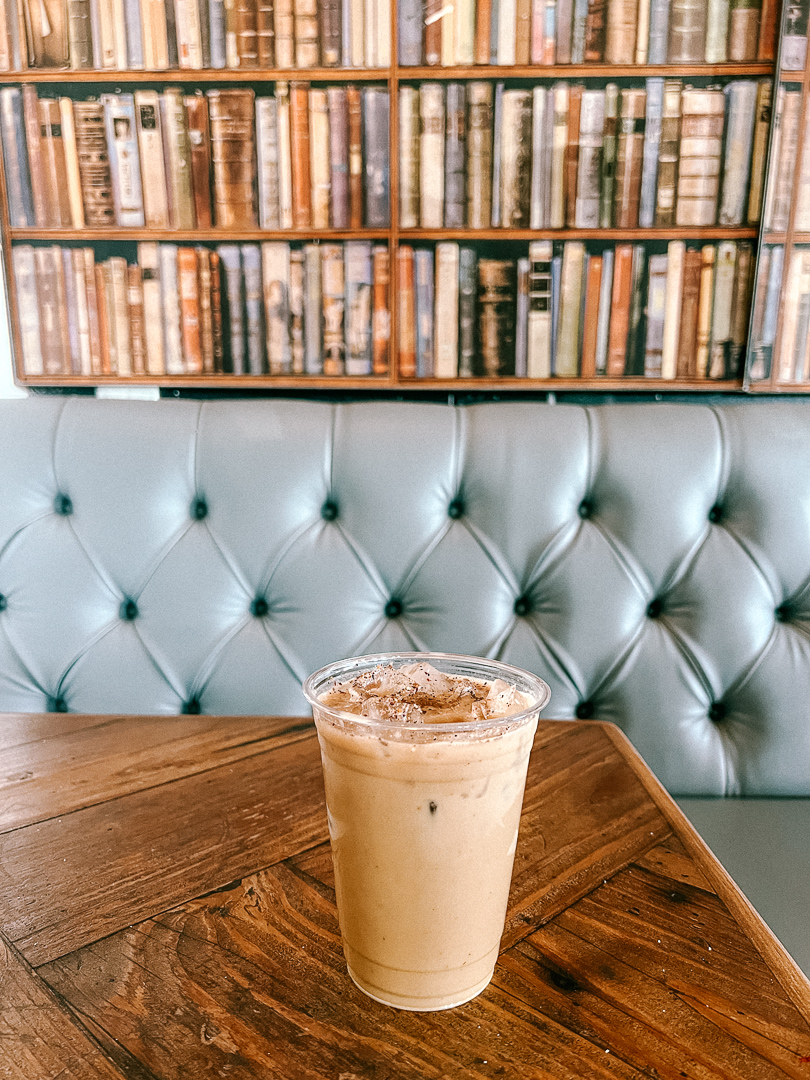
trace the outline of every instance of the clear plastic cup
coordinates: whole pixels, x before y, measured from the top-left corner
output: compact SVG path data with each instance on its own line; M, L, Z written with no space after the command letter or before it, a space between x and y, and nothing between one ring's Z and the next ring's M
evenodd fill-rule
M347 659L319 670L305 681L304 692L313 709L322 756L340 927L349 974L358 987L374 999L402 1010L427 1011L447 1009L470 1000L484 989L492 977L504 925L529 757L539 714L550 698L549 686L537 676L495 661L437 653L391 653ZM441 672L482 681L504 680L529 697L530 706L513 715L480 721L419 724L370 719L325 705L320 698L336 682L343 682L378 665L400 665L426 661Z

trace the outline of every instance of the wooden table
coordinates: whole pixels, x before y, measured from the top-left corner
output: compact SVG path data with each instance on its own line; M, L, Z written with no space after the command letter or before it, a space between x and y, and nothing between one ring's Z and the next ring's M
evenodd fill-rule
M538 1078L810 1078L810 986L615 727L592 722L541 722L531 763L503 951L492 985L475 1001L447 1013L399 1013L361 995L346 975L338 932L317 742L309 721L288 718L110 717L55 714L0 717L0 1076L36 1080L254 1077L299 1080L456 1080L469 1077Z

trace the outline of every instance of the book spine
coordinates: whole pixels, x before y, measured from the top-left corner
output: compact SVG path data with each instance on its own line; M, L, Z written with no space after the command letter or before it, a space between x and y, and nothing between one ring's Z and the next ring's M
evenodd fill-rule
M500 66L510 66L515 64L516 60L515 50L516 44L517 14L517 0L499 0L498 11L497 62Z
M556 0L555 15L555 63L559 65L571 63L571 45L573 10L573 0Z
M169 66L168 27L164 0L140 0L142 38L144 58L144 69L149 70L163 70ZM97 36L94 27L93 32L93 43L95 49ZM94 60L94 66L100 66L98 61ZM91 0L91 13L93 9L93 0Z
M451 228L462 228L465 223L466 195L465 186L466 136L466 96L464 83L448 83L446 91L446 109L444 207L444 226Z
M625 362L625 374L639 376L644 374L644 345L646 334L644 309L645 291L644 286L646 271L646 249L643 244L633 244L630 314L628 329L627 348Z
M711 343L708 368L708 377L715 379L723 379L729 376L732 329L732 310L737 250L736 245L732 240L718 243L716 251L714 288L711 317Z
M258 5L257 0L234 0L235 4L234 20L236 57L239 68L250 69L259 67L258 46Z
M211 252L206 248L199 246L195 248L197 266L199 303L200 311L200 333L202 360L202 369L204 374L215 374L212 303Z
M778 24L781 13L781 4L776 0L762 0L756 60L761 61L774 61L776 57L776 45L778 33Z
M143 300L140 273L140 269L136 264L125 267L126 277L126 291L127 305L126 314L129 332L129 345L131 368L132 374L137 376L146 374L145 359L145 345L143 313Z
M350 241L345 244L345 282L346 374L352 376L370 376L373 371L372 340L372 300L373 280L371 243L362 241Z
M281 230L293 229L293 201L292 159L290 113L289 84L285 82L276 82L276 108L278 128L279 218Z
M583 86L576 84L569 86L569 102L564 163L564 176L565 222L570 227L574 227L576 212L577 170L578 166L579 137Z
M316 244L308 244L304 246L305 270L304 301L304 322L305 370L307 374L319 374L323 372L322 335L323 309L321 275L321 247Z
M657 228L667 228L674 225L679 155L681 116L681 102L682 84L680 80L666 80L664 88L659 151L654 223Z
M687 248L684 254L681 296L681 306L676 371L676 378L694 378L696 369L697 335L701 264L701 253L699 249Z
M275 37L274 4L273 0L258 0L257 7L257 63L260 68L275 68ZM212 53L213 51L213 38L212 40Z
M105 124L117 225L128 227L143 227L145 222L136 126L134 99L132 94L105 95L100 98L104 106Z
M217 252L224 275L227 298L228 337L226 351L228 368L235 375L245 374L245 355L246 351L242 264L239 246L235 244L219 245Z
M23 369L27 375L44 375L44 367L40 329L40 307L37 289L37 280L34 248L29 245L20 245L12 248L12 260L17 300L17 311L22 353Z
M562 257L560 253L562 249L562 244L558 243L553 245L553 252L551 260L551 372L553 376L556 372L556 357L559 321L559 313L561 298L561 283Z
M310 89L309 94L310 168L311 218L313 229L329 229L330 219L331 171L329 136L329 120L327 91L322 89Z
M701 249L700 283L698 307L695 376L700 379L707 377L711 346L711 332L716 250L714 245L708 244Z
M670 0L651 0L650 7L650 19L647 56L646 62L651 65L662 65L667 63L670 10Z
M82 229L84 225L84 215L81 192L81 182L73 116L73 106L71 98L61 98L59 104L64 153L70 215L69 223L75 229Z
M707 0L706 33L704 56L706 63L715 64L727 62L727 44L729 20L729 0Z
M530 218L532 124L532 96L529 90L506 90L503 96L503 108L501 134L501 225L506 228L519 228L528 227Z
M289 310L290 368L293 374L305 374L304 317L305 277L304 252L299 249L289 251Z
M19 200L19 185L24 182L28 199L33 199L33 219L31 223L45 228L53 222L53 210L46 187L45 168L43 157L37 88L29 83L22 87L22 116L19 120L20 127L9 134L9 145L17 158L17 176L9 177L9 167L6 171L10 198L13 192L15 203ZM19 111L19 90L13 89L13 115ZM20 164L25 164L25 172L20 172Z
M542 379L550 377L551 371L551 275L552 241L531 241L529 245L529 298L527 348L527 374L529 378Z
M346 89L342 87L330 87L328 91L328 131L331 193L331 224L333 228L344 229L349 228L350 218L348 107Z
M185 370L183 355L181 328L181 314L178 275L178 247L173 244L160 244L159 248L161 292L164 326L165 368L167 374L183 374Z
M615 83L608 83L605 88L605 114L602 159L602 180L601 184L599 222L600 228L610 228L613 224L617 166L619 90Z
M529 262L528 258L518 258L516 263L517 277L517 293L515 317L515 346L514 373L516 377L526 377L527 369L528 327L528 292Z
M666 314L668 258L667 254L652 254L649 259L649 268L646 311L646 336L644 352L644 376L650 378L662 378L665 318Z
M403 378L412 378L416 376L416 312L414 250L410 245L401 245L397 252L397 309L399 346L398 351L398 375Z
M203 370L201 334L200 333L200 306L197 258L195 249L190 247L179 247L177 253L177 271L182 351L185 372L189 374L201 374Z
M662 129L662 121L664 90L664 78L653 77L646 80L646 105L645 132L642 157L642 171L639 210L639 227L650 228L654 225L658 176L658 167Z
M595 375L604 376L607 371L607 362L608 356L613 284L614 253L612 249L605 249L602 258L602 268L599 294L595 357Z
M529 227L533 229L543 228L546 220L546 204L544 187L546 160L549 149L545 142L546 114L550 99L545 86L535 86L532 91L531 172ZM599 149L601 157L601 136Z
M78 248L71 248L69 252L71 268L74 284L74 293L76 300L77 331L79 352L79 364L78 373L89 378L93 374L91 344L90 321L85 273L85 263L84 252Z
M124 13L126 48L126 65L129 69L140 70L144 68L144 56L141 21L140 5L139 0L124 0L123 5ZM89 0L70 0L71 4L86 4L87 17L85 23L88 33L90 28L89 11ZM86 49L89 58L92 48L89 32ZM84 66L91 67L92 63L88 63Z
M582 95L579 140L579 151L576 175L576 203L574 224L578 228L594 229L599 227L602 166L602 154L604 127L605 94L603 90L585 90Z
M605 53L607 10L608 4L607 0L589 0L585 26L584 53L584 62L603 62Z
M400 66L419 66L422 61L422 53L423 5L422 0L399 0L397 5L398 19L398 58Z
M682 112L678 190L676 206L676 225L694 227L714 225L716 218L725 106L725 98L722 90L686 90L682 93Z
M39 313L39 330L45 375L59 375L67 373L62 326L63 321L60 309L57 271L53 257L54 249L58 255L59 248L38 247L33 250L36 270L36 283ZM61 269L61 258L59 258L59 269Z
M255 103L256 119L256 130L259 220L260 227L264 229L280 229L279 200L279 153L276 102L274 97L257 98Z
M416 373L418 378L430 378L434 376L434 264L433 251L426 249L418 249L415 253L416 336Z
M191 167L191 149L185 108L180 90L176 88L168 88L160 98L161 126L164 142L164 152L170 220L173 227L183 229L193 229L195 225L194 206Z
M563 228L565 224L565 182L566 176L565 163L568 133L569 86L564 83L558 83L553 86L554 104L550 206L549 227L554 228Z
M81 361L79 352L78 329L78 318L74 276L72 272L71 249L54 246L51 250L57 281L59 308L62 316L61 321L62 338L65 373L80 374Z
M100 102L74 102L73 107L77 150L79 162L85 223L88 228L106 227L115 225L115 212L108 155L104 127L104 109Z
M516 266L511 260L481 259L478 266L479 360L479 372L487 377L496 378L514 373L516 298Z
M645 126L646 90L624 88L621 92L621 111L617 151L616 184L614 218L617 228L634 228L638 226Z
M686 248L684 241L670 241L667 252L666 285L661 364L661 377L670 381L676 377L680 327L685 255Z
M490 61L490 44L492 24L492 0L477 0L475 7L476 22L475 27L475 51L474 64L479 65L487 65ZM535 0L536 4L540 0Z
M705 58L705 50L707 10L707 0L672 0L669 35L668 60L669 64L679 64L702 63Z
M94 269L99 331L100 359L99 374L108 375L115 372L117 368L117 360L114 337L114 321L111 310L111 283L109 279L109 264L102 263L95 265Z
M183 69L200 69L202 65L202 48L199 9L195 0L174 0L177 51L178 55L178 66ZM171 4L172 0L167 0L167 5Z
M342 376L345 372L345 277L342 244L322 244L321 249L321 278L323 313L323 375L328 376Z
M72 221L65 154L61 123L61 109L58 99L40 98L38 102L40 123L42 159L44 175L46 198L50 211L50 220L53 227L70 227Z
M746 343L748 338L749 316L752 301L753 273L755 267L753 247L751 243L743 241L737 244L737 258L733 294L731 304L732 319L731 340L728 358L728 378L738 378L742 373Z
M274 25L275 63L279 69L289 69L295 67L295 17L293 7L293 0L275 0L273 9Z
M351 66L361 68L366 66L365 49L365 5L364 0L347 0L350 4L351 44Z
M603 255L591 255L586 257L584 310L582 324L582 344L580 366L580 374L583 379L596 377L596 359L599 309L603 260Z
M439 228L443 226L445 166L444 162L445 142L445 116L444 89L441 83L422 83L419 88L421 128L419 161L420 165L420 223L422 228Z
M469 247L460 247L459 252L459 272L458 287L459 297L458 320L458 377L472 377L475 373L476 331L476 307L478 276L478 262L475 250Z
M290 128L293 192L292 190L293 227L297 229L311 228L311 187L310 164L310 141L308 111L308 84L292 83L290 87Z
M160 259L158 243L147 242L138 244L138 263L141 273L145 335L146 361L146 372L156 376L165 372L162 300L162 293L160 277Z
M95 262L95 254L92 248L80 249L87 303L89 341L90 353L90 374L95 375L102 373L102 346L96 271Z
M632 297L632 278L633 244L617 244L615 248L612 293L612 305L609 334L606 374L610 377L624 376L630 320L630 308Z
M468 121L467 196L466 221L471 229L489 228L492 216L493 101L494 97L492 83L477 81L468 84Z
M758 84L752 80L736 80L724 88L728 101L725 141L723 157L721 197L718 215L718 224L726 226L741 226L747 209Z
M635 60L635 52L639 5L639 0L613 0L608 5L608 10L605 51L605 61L610 64L633 64Z
M89 0L67 0L68 49L70 60L70 67L75 70L93 68L93 56ZM139 65L136 45L140 40L140 27L133 28L133 61L131 67L142 67L142 55ZM129 19L129 6L126 13ZM7 10L3 4L3 11ZM2 70L8 70L7 66Z
M577 240L564 244L561 278L561 291L560 310L558 322L555 368L555 375L559 377L577 377L579 370L580 335L580 316L585 258L585 245Z
M295 66L300 69L319 66L319 48L318 7L317 0L294 0Z
M134 103L141 169L145 225L151 228L167 229L169 225L169 211L162 137L159 95L154 90L135 91Z
M377 67L386 68L391 65L391 9L390 0L376 0L376 30L377 34L375 59ZM462 4L470 1L462 0Z
M770 79L761 79L758 83L750 179L746 223L750 226L757 226L761 218L767 150L771 123L772 92Z
M319 28L321 61L323 67L335 67L340 65L342 54L342 25L341 0L322 0L315 5L319 14Z
M389 224L389 99L387 89L372 88L363 90L363 151L365 174L364 194L365 198L365 226L372 228L387 228Z
M346 88L348 123L348 171L349 207L349 224L352 229L361 228L363 223L363 163L362 140L362 102L360 88L350 86Z
M390 267L389 248L384 245L375 245L372 252L373 290L372 340L373 370L374 375L388 374L390 342L390 312L389 303Z
M289 244L282 242L266 242L261 245L263 298L265 314L265 333L268 370L271 375L287 374L291 371L292 365L290 330L290 279L291 253Z
M573 0L571 46L571 64L582 64L585 60L585 52L587 36L587 29L589 10L589 0Z
M436 265L435 300L435 313L434 322L436 333L434 348L434 369L436 378L455 378L458 374L458 290L459 268L459 244L451 242L443 242L436 245L435 253Z
M249 375L260 375L264 373L264 342L261 252L258 244L245 244L240 247L243 273L246 343L247 347L248 371Z
M233 229L253 228L256 224L254 189L256 167L253 134L255 128L253 91L248 89L220 89L207 91L208 100L213 181L214 216L217 227ZM306 94L304 90L304 126L306 130ZM309 194L307 177L307 200Z
M110 359L109 370L111 374L127 377L132 375L128 312L126 270L126 260L120 257L112 257L104 263L105 296L107 309L107 324L110 341Z
M731 0L729 7L728 36L728 58L731 62L744 63L756 61L760 34L761 0Z
M417 88L404 86L399 88L399 107L398 111L399 131L399 223L401 228L416 228L419 224L419 170L420 156L419 149L420 135L419 112L419 100Z
M209 251L208 256L210 268L211 310L211 328L213 359L213 373L221 373L225 371L225 337L222 295L222 267L219 254L215 251Z

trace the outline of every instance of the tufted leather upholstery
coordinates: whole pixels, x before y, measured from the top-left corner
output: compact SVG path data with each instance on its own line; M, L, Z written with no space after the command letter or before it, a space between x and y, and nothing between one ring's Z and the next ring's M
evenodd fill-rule
M386 402L334 405L308 401L130 402L48 397L0 402L0 711L305 713L299 682L310 670L342 656L377 650L427 648L494 656L539 672L552 686L550 716L609 719L624 729L665 785L681 794L810 795L810 408L804 402L577 406L506 402L466 407Z

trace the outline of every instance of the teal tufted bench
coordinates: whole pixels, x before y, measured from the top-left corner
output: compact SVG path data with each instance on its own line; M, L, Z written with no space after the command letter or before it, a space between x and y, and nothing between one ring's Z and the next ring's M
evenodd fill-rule
M609 720L623 729L806 971L810 964L810 407L800 400L722 405L641 403L587 407L520 402L456 407L398 402L341 404L301 401L133 402L41 397L0 403L0 710L153 713L305 713L300 681L313 669L342 656L395 649L433 649L493 656L541 673L552 687L551 717Z

